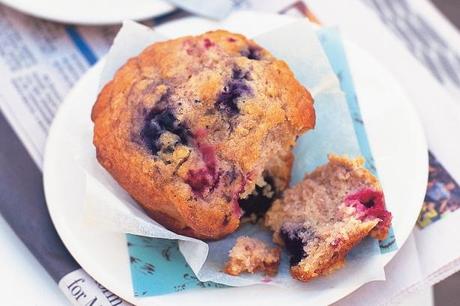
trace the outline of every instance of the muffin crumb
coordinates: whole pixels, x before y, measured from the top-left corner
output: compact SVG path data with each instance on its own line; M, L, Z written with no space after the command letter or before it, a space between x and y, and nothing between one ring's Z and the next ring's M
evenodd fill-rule
M259 272L264 272L266 275L273 276L277 274L280 260L280 249L276 247L274 248L269 248L263 241L245 236L242 236L237 239L236 243L229 253L229 259L226 264L225 269L225 273L236 276L244 272L252 273Z

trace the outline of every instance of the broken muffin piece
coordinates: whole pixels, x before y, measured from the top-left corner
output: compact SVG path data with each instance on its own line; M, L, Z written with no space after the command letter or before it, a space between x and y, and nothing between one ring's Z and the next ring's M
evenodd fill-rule
M270 248L263 242L257 239L244 236L242 236L237 239L236 243L229 253L229 258L224 269L225 273L236 276L244 272L254 273L260 271L265 273L266 275L273 276L277 274L280 260L280 249L276 247L274 248Z
M265 225L274 231L273 239L277 243L285 246L290 255L291 273L294 278L303 281L307 281L318 276L327 274L343 266L346 254L367 235L380 239L385 239L391 224L391 213L385 209L383 193L377 179L363 165L365 161L361 158L352 160L345 157L330 155L328 163L318 168L305 176L304 180L293 187L286 190L280 199L275 201L265 217Z

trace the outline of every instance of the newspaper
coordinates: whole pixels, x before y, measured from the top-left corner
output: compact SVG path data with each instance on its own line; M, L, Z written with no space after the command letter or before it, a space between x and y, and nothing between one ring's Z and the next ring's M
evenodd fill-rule
M45 143L48 130L57 109L65 96L75 83L101 56L105 54L110 46L118 27L80 27L58 24L26 16L0 4L0 81L2 85L0 91L0 108L24 144L37 165L41 168Z
M350 0L345 2L338 0L307 0L306 4L325 25L339 25L345 37L367 50L389 69L404 88L417 110L425 129L430 151L430 171L426 197L419 219L411 237L394 259L385 268L388 281L369 284L338 303L338 305L380 305L397 303L408 293L424 288L442 280L460 269L460 245L451 242L458 240L456 230L460 221L460 158L460 144L457 140L460 129L460 45L460 34L427 0L402 0L398 1L366 0Z
M427 197L421 216L412 236L394 259L385 267L388 281L369 284L339 303L340 305L385 304L398 300L403 294L437 282L460 269L460 244L450 243L455 240L455 227L460 220L460 210L456 210L459 192L457 183L460 179L460 145L454 132L460 131L460 87L458 83L460 72L459 55L460 35L432 6L427 0L402 0L398 1L376 0L307 0L307 5L316 13L320 20L329 25L338 24L346 36L371 53L391 71L405 89L418 111L424 125L431 152L431 171ZM29 17L0 5L0 108L38 166L42 166L42 156L48 128L58 106L72 86L86 70L107 52L118 27L89 27L61 25Z

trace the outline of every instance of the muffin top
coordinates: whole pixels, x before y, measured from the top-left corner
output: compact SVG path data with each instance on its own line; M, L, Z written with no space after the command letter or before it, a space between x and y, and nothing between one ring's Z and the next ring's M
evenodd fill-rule
M193 37L189 36L153 44L120 68L112 80L102 90L93 108L92 119L95 123L94 138L98 160L127 191L159 222L171 228L184 227L193 236L215 238L236 230L240 213L238 199L247 197L256 187L265 185L264 176L270 175L277 185L289 179L291 150L297 136L314 127L315 117L311 95L296 79L286 63L273 57L269 52L241 35L220 30Z

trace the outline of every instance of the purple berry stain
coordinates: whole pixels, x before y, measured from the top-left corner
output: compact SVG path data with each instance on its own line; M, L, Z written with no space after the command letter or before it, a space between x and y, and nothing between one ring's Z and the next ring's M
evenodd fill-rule
M221 112L226 114L231 117L239 114L238 100L245 95L251 94L251 89L246 81L250 78L248 72L244 73L240 68L234 68L232 71L232 76L230 81L228 81L223 90L218 97L215 105L217 109Z
M209 39L210 38L205 38L204 41L204 45L206 49L208 49L216 44Z
M186 182L191 188L193 192L201 196L203 195L205 191L210 190L216 187L220 179L220 175L217 170L217 163L215 147L202 141L206 134L206 130L199 130L194 133L196 145L203 161L204 167L197 169L190 169L187 175Z
M180 143L187 145L191 135L187 127L177 119L171 110L167 108L163 109L154 108L146 115L144 125L141 131L141 138L153 154L157 154L161 150L167 148L162 148L158 140L163 133L168 132L175 134L179 137Z
M251 60L261 60L262 56L261 53L261 49L258 47L250 46L249 48L245 49L244 49L240 52L242 56L243 56Z
M280 236L284 243L287 251L291 254L290 262L291 266L298 264L302 259L308 256L303 247L306 246L309 240L314 239L315 235L314 231L311 227L305 226L301 223L286 223L281 226L280 232Z
M277 195L275 192L274 182L272 176L263 176L266 183L263 187L256 186L255 191L246 198L239 200L239 206L244 210L244 216L248 216L255 215L258 219L264 216L265 214L271 206L272 202L276 199ZM266 189L273 194L271 197L267 196Z

